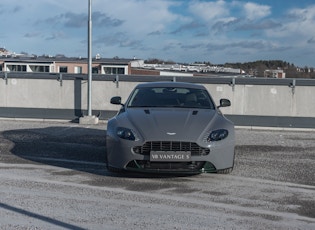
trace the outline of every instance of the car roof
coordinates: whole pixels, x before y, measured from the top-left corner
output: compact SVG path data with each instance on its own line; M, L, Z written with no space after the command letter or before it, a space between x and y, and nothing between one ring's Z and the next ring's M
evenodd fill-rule
M204 89L206 88L202 85L193 83L183 82L147 82L149 83L144 83L138 84L136 88L143 88L150 87L148 88L155 87L172 87L187 88Z

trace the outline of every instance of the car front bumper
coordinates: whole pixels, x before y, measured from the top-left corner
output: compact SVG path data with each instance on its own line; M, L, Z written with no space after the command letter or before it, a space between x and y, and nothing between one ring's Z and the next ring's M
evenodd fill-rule
M150 151L144 152L135 151L139 146L143 146L146 144L139 141L131 141L111 136L107 136L107 163L110 168L123 169L121 170L148 172L155 173L153 172L162 173L192 173L211 172L215 172L222 169L233 168L234 164L234 140L225 140L221 143L216 143L212 145L202 146L199 142L199 150L200 154L192 152L191 159L188 161L170 161L172 162L164 161L158 162L150 160ZM210 151L205 153L205 149Z

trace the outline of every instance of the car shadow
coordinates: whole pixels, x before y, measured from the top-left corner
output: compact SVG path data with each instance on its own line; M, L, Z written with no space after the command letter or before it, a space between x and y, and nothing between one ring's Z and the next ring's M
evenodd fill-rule
M8 153L8 156L13 155L7 158L8 163L26 163L20 160L19 159L50 165L102 175L106 175L106 151L105 147L106 143L106 130L81 127L55 126L56 127L51 127L35 129L21 129L2 131L2 137L8 141L8 145L12 145Z
M131 172L124 172L116 173L107 171L106 152L106 130L93 128L65 126L52 126L54 127L27 129L17 129L4 131L0 134L0 138L6 140L7 147L2 152L7 152L5 163L26 163L33 162L75 170L103 176L133 178L162 178L190 176L192 175L154 174Z

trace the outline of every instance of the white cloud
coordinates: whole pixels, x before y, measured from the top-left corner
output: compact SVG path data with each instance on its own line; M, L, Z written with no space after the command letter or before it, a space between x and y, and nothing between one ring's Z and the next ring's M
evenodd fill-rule
M173 14L169 9L170 7L178 4L177 2L164 0L160 1L142 0L143 1L133 0L114 0L116 1L108 0L96 0L94 4L94 9L99 10L108 14L112 17L117 18L126 22L122 25L121 29L123 29L134 36L142 36L146 34L152 33L154 31L164 31L167 26L172 23L176 21L180 20L180 15Z
M140 58L151 58L172 59L176 61L186 61L203 60L215 62L226 59L240 61L239 58L251 60L254 54L258 57L263 53L267 57L273 58L275 50L282 50L276 54L286 56L287 49L297 47L296 52L308 50L315 46L315 32L314 28L315 18L315 5L309 5L306 0L292 1L289 7L283 0L281 4L277 1L254 1L230 0L107 0L92 0L93 22L93 52L99 53L104 57L131 57L135 55ZM88 0L24 0L22 5L20 0L0 0L0 27L5 28L5 32L0 35L0 44L15 52L24 51L37 54L47 53L51 54L62 53L69 56L85 56L86 54ZM247 51L248 55L233 55ZM227 50L233 50L233 54ZM208 52L207 48L213 51ZM295 4L296 8L291 8Z
M286 26L287 29L293 33L296 32L299 34L310 35L315 35L314 25L315 13L315 5L312 6L304 9L294 9L289 12L289 16L291 17L291 20L289 20Z
M297 47L305 45L310 38L315 36L314 24L315 14L315 5L305 8L298 8L292 9L288 11L286 17L282 21L282 27L279 29L266 30L266 33L269 38L273 38L282 39L283 43L291 44Z
M189 6L190 11L196 16L201 18L204 20L209 22L216 19L223 18L229 15L229 10L226 2L222 0L220 0L213 2L193 1L192 2Z
M245 16L247 19L252 20L260 19L265 17L271 14L271 7L266 5L260 5L255 3L249 2L247 2L244 6Z

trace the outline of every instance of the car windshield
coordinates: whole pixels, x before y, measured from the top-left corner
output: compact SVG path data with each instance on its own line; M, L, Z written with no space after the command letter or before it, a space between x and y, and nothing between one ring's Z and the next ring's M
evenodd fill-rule
M128 107L172 107L195 108L214 109L214 105L207 91L203 89L188 88L168 87L146 87L142 88L136 88L130 98L129 102L127 104Z

